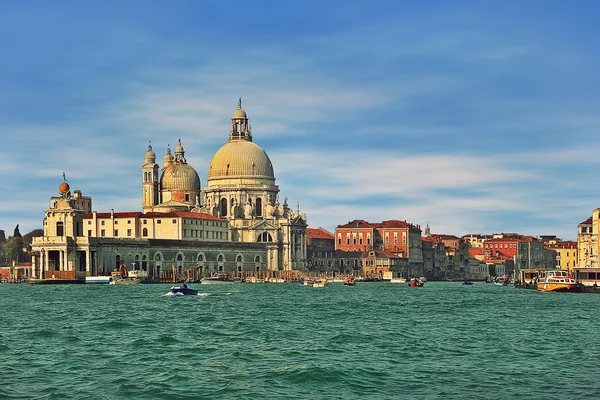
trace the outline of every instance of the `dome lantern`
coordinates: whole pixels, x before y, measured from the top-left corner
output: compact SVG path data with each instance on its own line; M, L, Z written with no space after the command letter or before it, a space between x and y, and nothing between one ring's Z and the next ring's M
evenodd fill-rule
M246 113L242 107L242 99L241 96L238 100L238 108L234 112L232 118L232 124L229 136L229 141L235 140L239 140L252 141L251 131L249 127L248 118Z

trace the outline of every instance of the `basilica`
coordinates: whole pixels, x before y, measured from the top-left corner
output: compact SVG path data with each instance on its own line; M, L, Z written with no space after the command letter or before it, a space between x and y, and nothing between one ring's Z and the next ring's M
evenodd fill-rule
M151 144L144 155L142 167L142 195L140 211L117 211L99 212L93 210L91 197L84 196L80 190L71 191L66 179L59 185L59 196L50 197L50 206L45 212L43 237L35 238L32 244L33 261L32 276L37 279L82 279L89 276L106 275L124 263L130 269L143 271L151 276L160 277L166 274L180 278L193 271L196 276L209 276L215 274L232 274L243 275L249 272L302 271L306 269L306 240L307 218L300 210L299 203L291 208L286 197L281 204L273 166L266 152L254 142L248 118L240 99L233 115L227 141L214 155L209 165L205 186L202 188L200 176L187 162L182 142L178 142L173 152L169 147L160 166Z

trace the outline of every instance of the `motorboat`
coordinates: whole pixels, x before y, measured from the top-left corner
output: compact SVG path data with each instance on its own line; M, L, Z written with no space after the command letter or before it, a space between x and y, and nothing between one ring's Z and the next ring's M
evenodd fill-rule
M312 286L316 288L321 288L325 287L326 281L325 279L316 279L312 285Z
M126 285L139 284L141 280L128 277L124 277L120 275L111 275L109 284L112 285Z
M412 278L409 282L409 286L412 287L422 287L424 284L425 283L418 278Z
M545 292L554 292L577 291L581 289L573 277L565 270L548 270L546 271L540 271L538 277L537 290Z
M111 277L109 276L87 276L85 279L85 283L100 284L107 284L111 282Z
M176 295L197 295L198 291L194 289L188 287L188 286L184 284L180 286L172 286L170 289L170 293Z
M475 283L469 280L466 280L461 284L466 285L472 285Z
M354 286L355 284L355 280L353 276L349 276L348 278L343 281L343 285L346 286Z
M402 277L399 277L395 278L391 278L390 283L401 284L405 284L407 281L407 279Z

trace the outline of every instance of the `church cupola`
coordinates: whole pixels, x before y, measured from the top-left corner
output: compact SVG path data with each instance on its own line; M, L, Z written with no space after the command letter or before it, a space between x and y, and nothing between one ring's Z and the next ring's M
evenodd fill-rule
M167 152L164 157L163 162L163 170L169 166L173 163L175 159L172 154L171 151L170 147L168 147L167 150Z
M185 157L184 156L185 152L181 143L181 138L180 140L179 138L178 143L175 149L175 162L178 163L186 163Z
M248 123L248 118L246 112L242 108L241 96L238 101L238 108L234 111L232 119L232 126L229 135L229 140L241 140L252 141L251 128Z

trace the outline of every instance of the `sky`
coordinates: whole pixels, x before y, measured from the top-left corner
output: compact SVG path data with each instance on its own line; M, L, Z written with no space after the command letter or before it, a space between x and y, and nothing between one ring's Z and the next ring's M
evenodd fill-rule
M141 164L150 141L159 159L181 139L188 163L196 169L204 186L211 157L227 140L231 117L240 96L252 126L254 142L264 149L272 161L281 195L307 215L309 227L331 230L358 218L372 222L396 219L431 228L431 232L456 235L513 232L534 236L555 235L564 240L577 240L577 226L600 207L600 111L600 27L596 20L600 7L596 1L343 1L120 1L4 0L0 4L0 184L4 191L0 199L0 227L10 237L17 223L22 234L42 227L44 214L65 173L71 188L92 197L94 211L141 211Z

